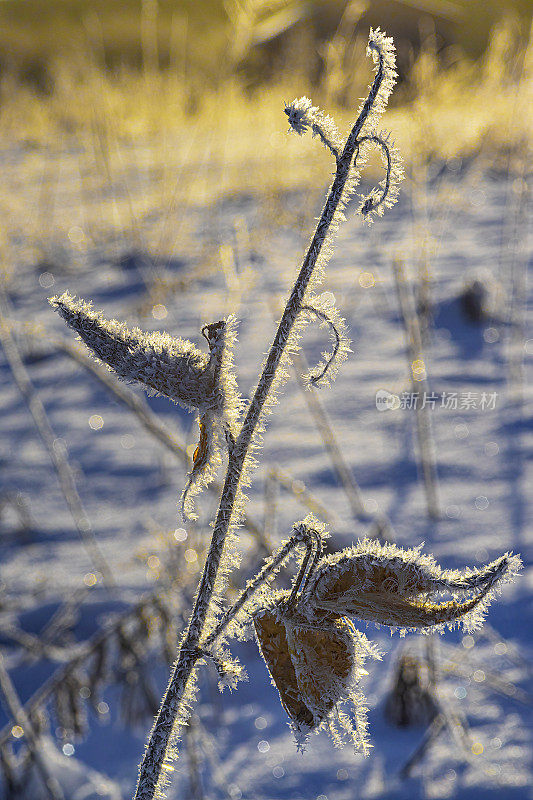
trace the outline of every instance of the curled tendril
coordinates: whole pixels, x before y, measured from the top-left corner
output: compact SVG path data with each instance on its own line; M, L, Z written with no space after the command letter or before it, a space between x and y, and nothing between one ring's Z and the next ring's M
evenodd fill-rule
M321 371L317 374L309 374L309 381L312 385L316 385L325 375L328 371L331 365L335 361L341 345L341 336L334 323L330 317L324 312L310 305L303 305L300 311L306 311L313 314L328 325L334 337L335 342L334 344L333 351L325 363Z
M386 208L391 207L397 200L399 184L403 176L399 152L389 143L389 134L376 132L375 125L385 109L397 77L394 45L391 39L378 28L370 31L367 52L376 62L375 75L367 96L359 110L357 119L347 139L343 141L332 118L325 114L306 97L299 98L286 105L285 109L291 128L301 136L309 129L334 155L338 169L353 154L350 175L345 187L344 204L360 180L360 172L365 163L365 145L373 144L379 147L384 163L386 172L384 180L363 201L359 212L368 222L372 222L375 215L381 216Z
M366 218L372 213L382 215L385 209L391 207L396 201L399 189L399 183L403 176L400 157L397 149L390 145L387 134L374 134L364 136L358 139L353 163L355 168L360 151L360 147L366 143L377 145L380 149L385 168L385 177L381 183L381 192L375 187L363 201L360 211L361 215Z

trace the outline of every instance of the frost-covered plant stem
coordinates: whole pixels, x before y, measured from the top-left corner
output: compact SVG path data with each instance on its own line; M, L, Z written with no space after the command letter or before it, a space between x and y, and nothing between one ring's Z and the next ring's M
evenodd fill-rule
M283 358L290 342L292 329L305 303L305 296L322 250L327 241L333 221L337 222L346 196L345 192L358 142L359 134L377 102L382 101L379 96L384 77L391 85L383 87L387 97L392 87L391 75L386 75L384 56L377 44L371 40L369 47L378 55L378 68L368 96L337 160L335 176L314 234L284 311L254 394L237 438L230 443L227 472L209 549L186 634L182 642L176 664L149 739L140 770L139 779L134 800L151 800L158 795L158 785L163 769L173 769L164 761L178 716L186 715L186 708L182 702L196 662L201 656L200 645L227 536L231 525L237 522L238 515L237 502L245 462Z

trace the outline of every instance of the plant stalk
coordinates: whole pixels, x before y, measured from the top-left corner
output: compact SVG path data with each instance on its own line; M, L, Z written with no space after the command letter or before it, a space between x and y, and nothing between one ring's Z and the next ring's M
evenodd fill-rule
M204 628L227 535L232 521L236 521L235 507L244 463L265 404L271 390L294 324L301 311L306 291L346 185L359 134L373 106L383 79L383 59L380 53L379 65L373 84L359 116L348 137L342 153L337 161L335 177L303 263L284 311L253 398L249 406L239 435L230 449L226 476L211 542L186 635L182 642L176 664L149 739L141 765L134 800L153 800L164 765L165 757L188 682L199 656L198 649Z

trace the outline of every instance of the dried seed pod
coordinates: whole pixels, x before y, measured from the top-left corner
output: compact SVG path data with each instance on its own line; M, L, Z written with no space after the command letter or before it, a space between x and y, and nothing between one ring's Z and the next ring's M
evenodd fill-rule
M59 297L50 298L50 303L75 331L96 356L125 381L139 383L150 392L163 395L188 409L195 409L199 411L201 433L199 449L181 503L184 516L192 518L192 496L210 483L221 460L219 451L225 430L234 435L241 408L241 403L233 367L233 349L236 339L236 322L233 316L204 327L202 332L209 345L209 355L196 348L191 342L157 331L148 333L136 328L131 329L116 320L106 320L100 312L93 311L92 304L76 298L66 292Z
M352 741L358 746L366 748L364 711L361 705L361 696L355 692L356 685L364 673L363 662L367 655L378 657L363 635L354 629L349 620L340 618L324 620L320 624L312 623L303 615L287 607L285 594L281 593L271 607L258 610L252 615L260 649L274 683L279 692L281 701L291 720L298 744L303 745L309 733L330 722L340 703L349 700L357 707L356 730L350 729Z
M395 627L427 630L461 623L468 631L481 625L484 612L495 592L505 582L511 580L521 566L521 560L516 556L505 554L481 570L450 571L442 570L432 557L421 553L420 548L405 550L394 545L384 544L365 539L357 545L322 560L308 584L302 602L317 610L337 616L349 616ZM443 592L450 592L454 599L440 603L436 601Z
M216 395L213 377L214 365L210 365L210 358L190 342L158 331L148 333L136 328L131 329L116 320L106 320L100 312L93 311L92 303L75 298L66 291L62 296L49 299L52 305L100 360L106 364L121 378L129 382L138 382L155 392L159 393L188 408L216 408L219 402Z
M352 633L352 628L346 619L336 619L328 626L318 628L286 621L287 639L299 688L313 717L313 723L310 727L315 728L328 716L337 703L347 698L351 689L360 676L357 667L355 644Z
M282 704L290 718L299 727L304 725L311 729L313 723L313 715L300 693L297 678L288 643L286 627L280 615L276 610L262 609L254 614L253 619L260 650L275 685L278 690Z

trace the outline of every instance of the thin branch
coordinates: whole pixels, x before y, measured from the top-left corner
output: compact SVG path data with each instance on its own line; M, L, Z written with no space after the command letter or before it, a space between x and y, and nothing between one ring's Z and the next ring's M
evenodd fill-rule
M4 289L0 286L0 341L17 387L27 405L37 430L47 451L58 478L60 487L79 535L93 566L101 575L105 585L112 587L115 583L111 570L98 544L93 528L84 508L77 489L73 472L63 448L58 445L57 439L41 401L28 375L5 317L6 299Z
M319 374L311 374L310 379L310 383L313 385L317 384L326 374L332 364L335 360L339 351L341 344L341 338L340 334L332 320L327 314L311 305L302 305L302 311L307 311L313 314L328 325L333 334L335 342L332 353L327 360L322 370Z
M413 768L423 757L430 746L445 728L446 726L444 715L440 712L434 719L426 731L420 743L399 771L399 778L404 779L409 777Z
M317 533L306 527L300 526L294 535L272 556L265 563L262 569L248 584L238 599L222 617L216 627L203 644L202 649L206 650L218 639L233 619L237 616L260 586L273 574L280 568L283 562L288 556L299 544L304 543L307 548L307 555L294 586L299 588L309 565L308 556L315 550L315 554L321 552L321 548L317 541Z
M396 258L393 262L393 270L402 319L404 325L406 337L408 366L412 393L417 396L421 390L426 397L429 393L429 387L426 375L427 367L423 358L422 341L422 336L416 310L406 280L402 263ZM439 493L439 486L435 448L429 408L427 405L421 406L417 402L415 412L421 465L426 496L427 512L429 517L433 519L439 519L441 515ZM415 374L415 366L418 370Z
M52 800L64 800L64 794L57 780L50 771L46 762L46 757L42 750L38 737L19 699L18 695L5 666L3 657L0 652L0 686L8 712L21 730L25 738L32 759L39 773L48 796Z

